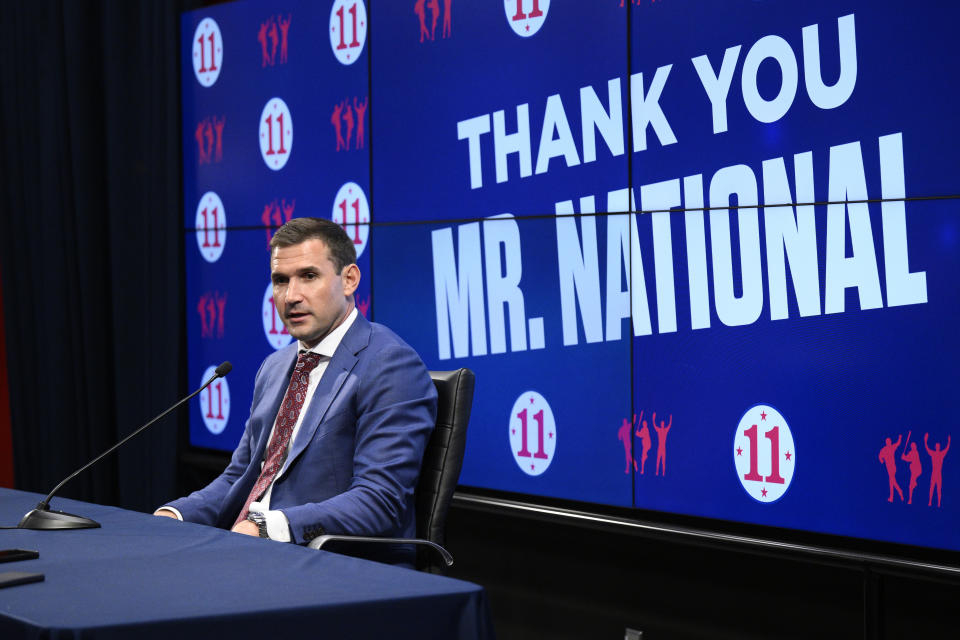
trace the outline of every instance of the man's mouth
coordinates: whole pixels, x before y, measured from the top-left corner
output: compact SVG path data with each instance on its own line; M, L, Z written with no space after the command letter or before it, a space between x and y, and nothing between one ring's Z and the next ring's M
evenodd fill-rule
M292 312L287 312L286 317L287 321L293 323L297 323L301 321L309 315L308 313L299 311Z

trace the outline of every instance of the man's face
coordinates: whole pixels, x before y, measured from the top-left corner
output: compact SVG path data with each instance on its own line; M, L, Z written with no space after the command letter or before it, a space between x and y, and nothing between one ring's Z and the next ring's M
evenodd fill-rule
M338 275L325 242L319 239L310 239L302 243L286 247L278 247L273 250L271 261L271 273L274 301L279 315L291 335L309 347L313 347L335 328L341 324L354 306L353 295L361 278L356 264L345 266Z

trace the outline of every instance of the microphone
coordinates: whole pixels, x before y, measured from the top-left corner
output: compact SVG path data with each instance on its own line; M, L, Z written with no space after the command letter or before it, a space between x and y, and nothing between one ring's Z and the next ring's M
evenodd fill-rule
M93 460L86 464L62 481L32 510L25 515L16 528L22 529L45 530L91 528L100 528L100 524L92 519L49 509L49 502L56 492L69 481L117 449L142 431L197 395L217 379L226 376L232 369L232 365L229 361L225 361L216 368L214 375L198 389L169 408L108 449Z

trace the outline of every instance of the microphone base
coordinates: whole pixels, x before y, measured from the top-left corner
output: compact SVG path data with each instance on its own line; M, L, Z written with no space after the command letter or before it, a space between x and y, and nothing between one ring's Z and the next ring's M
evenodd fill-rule
M16 527L21 529L42 530L100 528L100 524L92 519L59 511L50 510L39 504L38 507L27 513Z

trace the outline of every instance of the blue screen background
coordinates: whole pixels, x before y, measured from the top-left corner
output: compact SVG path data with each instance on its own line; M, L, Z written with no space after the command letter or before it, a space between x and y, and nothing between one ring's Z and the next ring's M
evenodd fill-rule
M357 302L367 317L387 325L414 346L430 369L472 368L478 380L460 484L481 488L959 551L958 467L950 450L942 462L942 503L928 506L934 465L922 442L946 444L956 427L954 395L960 342L951 322L958 317L958 128L951 72L959 67L951 29L959 11L935 2L706 0L540 3L546 16L524 37L510 27L517 0L496 3L439 2L436 30L422 40L415 1L365 3L369 27L355 63L344 66L334 57L328 34L338 6L331 2L236 2L182 15L184 193L189 379L199 385L206 367L231 359L229 420L218 434L203 422L209 407L194 400L189 437L194 446L231 451L243 432L255 372L272 347L263 322L271 227L263 211L273 201L295 202L294 215L333 216L342 185L355 182L369 201L369 238L357 262L364 276ZM786 419L793 441L790 487L772 503L752 498L733 462L743 416L756 404L775 408ZM744 98L744 68L752 47L791 56L797 66L797 93L775 122L760 122ZM854 24L856 76L850 95L832 109L816 106L807 89L804 29L816 25L822 83L839 82L841 20ZM543 436L554 441L546 470L530 475L514 443L518 409L532 391L545 398L553 417ZM769 271L776 245L766 238L773 205L790 205L791 219L812 215L814 237L778 280ZM257 136L263 106L274 96L286 101L294 122L294 141L286 167L274 172L261 159ZM228 216L223 254L211 264L197 250L196 214L201 195L216 191ZM191 63L194 31L205 17L216 20L224 45L224 63L213 86L200 86ZM759 278L760 312L739 324L717 311L724 270L714 260L728 228L734 303ZM726 129L715 133L714 109L692 60L705 55L714 74L739 45L724 106ZM355 100L370 104L364 115L365 141L338 150L333 108ZM256 34L271 16L290 16L288 59L267 61ZM209 117L223 118L222 160L198 164L197 124ZM768 103L779 94L785 76L776 60L766 55L755 72L756 93ZM651 446L641 475L640 423L671 420L662 474L657 463L659 437L650 423ZM815 260L817 312L802 314L793 277ZM891 491L881 452L887 438L902 440L893 457L903 500ZM910 463L902 458L908 432L923 465L909 505ZM842 311L826 305L830 282L859 273L841 289ZM890 280L908 272L908 304L897 304ZM908 258L905 269L884 262L902 235ZM198 310L209 297L227 300L215 323ZM789 200L776 199L774 168L782 161ZM786 290L786 318L773 310L773 284ZM808 156L812 171L809 191L798 180ZM739 192L723 192L723 179L735 173ZM873 280L879 287L879 306L866 303ZM584 113L613 124L584 127ZM649 101L657 77L666 75L657 100ZM533 404L527 432L536 448ZM702 228L703 250L689 235ZM881 154L881 139L900 143ZM429 34L433 9L423 8ZM903 190L895 183L902 158ZM704 273L690 271L699 256ZM769 442L760 432L760 457Z

